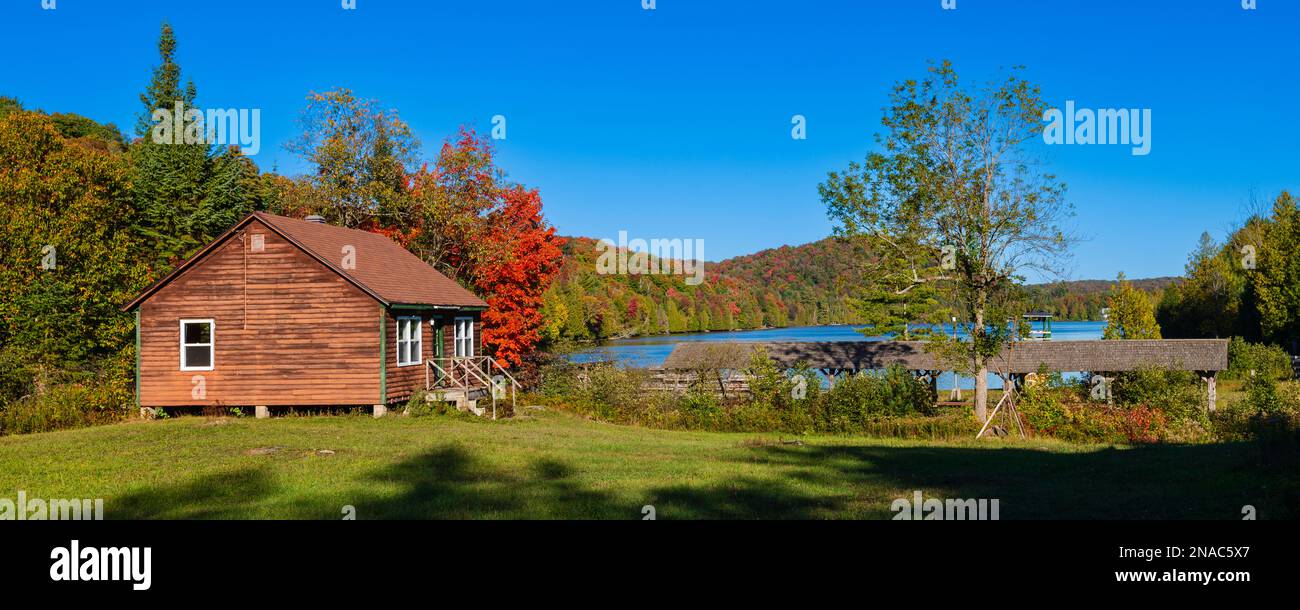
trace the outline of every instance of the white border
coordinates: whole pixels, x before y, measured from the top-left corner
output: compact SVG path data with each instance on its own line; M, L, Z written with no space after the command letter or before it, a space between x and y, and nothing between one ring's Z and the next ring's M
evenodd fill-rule
M216 332L214 319L180 319L179 324L179 353L180 371L213 371L215 367L215 350ZM184 335L184 326L188 323L207 323L210 327L210 342L207 344L196 343L191 345L196 347L205 345L209 348L210 356L210 362L209 366L203 367L193 367L187 366L186 361Z
M397 322L395 331L395 341L396 359L397 367L403 367L419 365L423 363L423 318L420 316L400 316L396 318ZM416 320L416 341L419 346L418 358L413 361L403 363L402 359L401 338L401 320Z
M475 328L474 317L455 317L453 325L453 354L457 357L474 357L476 350L474 339ZM468 328L468 340L469 354L456 354L460 346L459 340L461 339L459 331L460 327L459 322L463 320L469 321Z

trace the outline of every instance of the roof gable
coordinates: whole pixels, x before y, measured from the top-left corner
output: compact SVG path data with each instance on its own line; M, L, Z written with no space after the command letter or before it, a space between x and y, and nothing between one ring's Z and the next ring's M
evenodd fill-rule
M459 308L486 308L487 303L385 236L369 232L294 219L262 212L254 212L172 271L122 309L132 310L187 269L202 259L217 246L255 219L377 300L386 305L416 305Z

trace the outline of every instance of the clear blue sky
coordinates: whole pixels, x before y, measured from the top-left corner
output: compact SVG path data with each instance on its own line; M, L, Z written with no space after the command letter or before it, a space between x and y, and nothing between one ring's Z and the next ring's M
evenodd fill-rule
M995 76L1000 66L1023 64L1052 104L1153 109L1152 154L1140 158L1117 146L1062 146L1049 149L1050 167L1066 181L1079 214L1075 228L1092 238L1077 249L1072 266L1075 279L1177 275L1203 229L1220 238L1245 215L1252 192L1266 202L1283 188L1300 188L1300 1L1258 0L1258 10L1243 11L1238 0L958 0L957 10L941 10L940 0L765 1L753 0L657 0L657 10L643 11L640 0L506 0L442 1L357 0L356 11L344 11L337 0L287 1L228 0L204 2L58 0L55 11L41 10L40 0L5 0L0 8L0 95L16 95L30 107L75 112L131 130L156 53L157 27L166 18L177 30L181 68L197 84L201 106L262 109L261 168L296 174L304 167L281 147L297 130L296 120L307 92L345 86L397 110L415 128L429 154L462 123L487 131L494 114L508 118L508 139L499 143L500 161L513 179L541 189L548 216L563 234L613 238L622 229L637 237L704 238L709 260L823 238L831 230L815 188L827 173L868 152L892 83L923 74L928 59L950 58L967 81ZM796 113L808 117L808 140L790 139L790 119Z

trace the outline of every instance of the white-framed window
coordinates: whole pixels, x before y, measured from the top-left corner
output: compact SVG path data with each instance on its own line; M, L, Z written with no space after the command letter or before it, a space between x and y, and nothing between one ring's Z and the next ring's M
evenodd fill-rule
M470 317L457 317L454 322L454 352L456 357L470 357L474 356L474 319Z
M214 370L215 358L215 323L213 319L180 319L180 371L209 371Z
M422 319L416 316L398 318L396 339L397 351L397 366L405 366L421 364L422 360Z

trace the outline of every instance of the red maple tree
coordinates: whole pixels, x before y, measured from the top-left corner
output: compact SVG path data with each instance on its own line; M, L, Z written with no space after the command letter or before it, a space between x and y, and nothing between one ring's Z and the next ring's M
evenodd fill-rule
M540 340L542 295L562 265L561 239L543 217L540 193L505 181L503 172L494 164L494 149L489 139L479 136L471 129L463 127L458 136L444 143L432 167L427 163L406 180L406 198L387 214L380 215L365 229L388 236L451 278L474 290L490 304L482 316L484 345L505 367L519 366Z
M515 185L503 190L500 205L487 215L484 249L475 270L475 285L491 307L483 314L483 340L505 367L518 366L539 341L543 319L542 314L543 294L561 265L563 239L556 236L554 227L547 224L542 216L542 200L537 190Z

